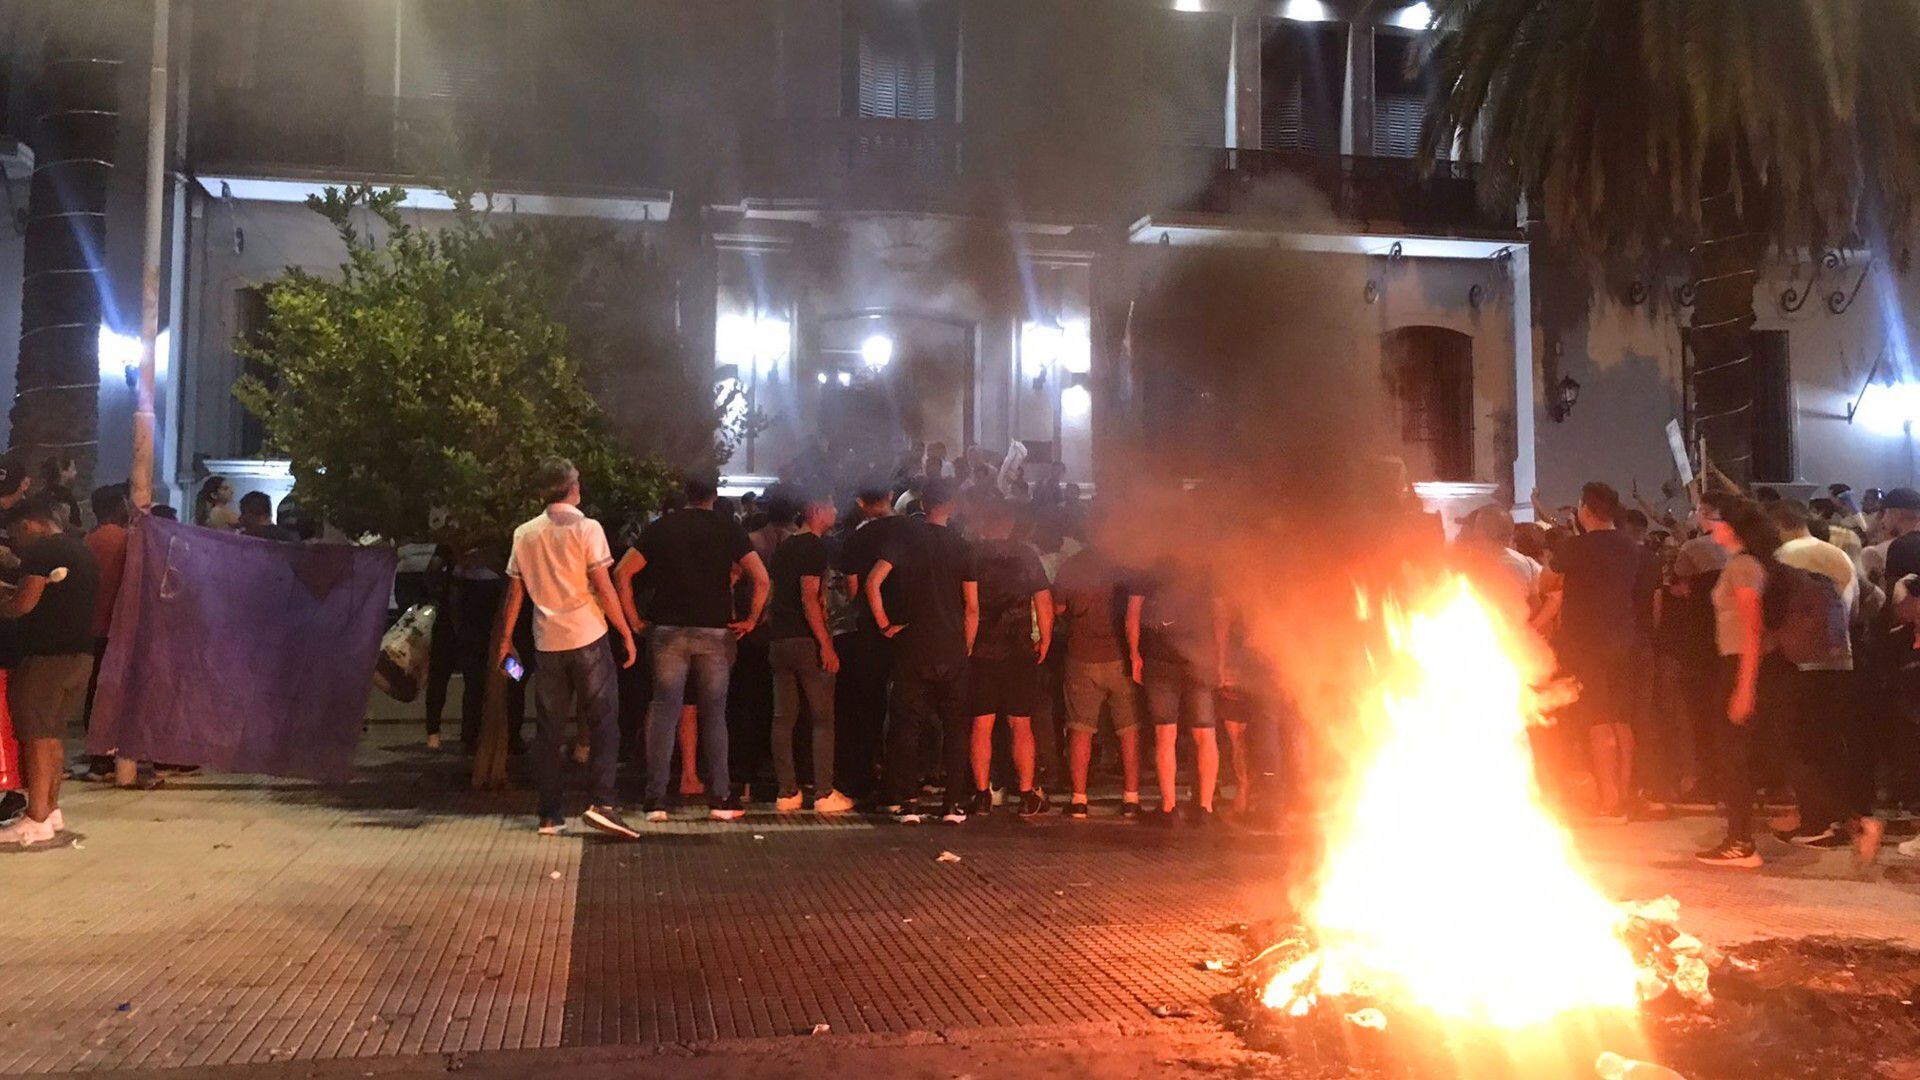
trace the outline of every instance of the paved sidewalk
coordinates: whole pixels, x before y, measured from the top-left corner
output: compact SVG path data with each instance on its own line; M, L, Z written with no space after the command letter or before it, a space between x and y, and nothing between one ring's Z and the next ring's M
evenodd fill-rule
M70 785L67 809L79 839L60 849L0 856L8 918L0 921L0 1073L169 1068L602 1047L725 1047L804 1036L826 1023L832 1039L1027 1038L1155 1025L1154 1006L1194 1010L1202 1022L1225 981L1195 963L1239 948L1226 927L1283 910L1291 845L1282 837L1157 831L1107 818L906 829L866 819L756 814L735 826L683 820L628 845L589 836L537 838L520 796L480 796L457 789L456 756L375 744L359 783L333 789L236 777L193 779L147 795ZM1715 823L1696 818L1580 834L1602 882L1618 896L1677 895L1689 927L1716 941L1823 934L1920 942L1920 893L1909 886L1854 880L1845 854L1784 851L1760 875L1706 869L1685 859ZM1436 831L1408 843L1498 843L1497 827L1468 840ZM412 728L378 725L374 743L414 736Z

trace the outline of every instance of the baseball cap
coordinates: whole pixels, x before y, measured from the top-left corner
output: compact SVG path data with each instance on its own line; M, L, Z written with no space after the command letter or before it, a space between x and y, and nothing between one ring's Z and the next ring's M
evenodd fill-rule
M1909 511L1920 511L1920 492L1910 487L1897 487L1887 491L1881 501L1882 508Z

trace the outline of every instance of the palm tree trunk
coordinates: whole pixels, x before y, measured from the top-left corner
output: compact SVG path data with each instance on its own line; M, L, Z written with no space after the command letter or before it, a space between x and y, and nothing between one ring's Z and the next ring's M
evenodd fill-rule
M1733 480L1745 486L1753 480L1755 398L1751 333L1756 320L1754 293L1765 248L1764 236L1749 226L1750 209L1736 196L1731 153L1710 153L1703 180L1701 205L1702 237L1689 252L1694 305L1690 328L1690 362L1687 368L1693 445L1703 438L1712 461Z
M31 140L38 163L33 175L23 257L21 338L17 362L16 396L10 416L10 445L36 462L42 457L71 456L79 463L81 491L89 487L98 445L99 337L108 282L104 262L106 197L114 152L120 62L84 35L76 39L60 33L50 43L41 83L44 96Z

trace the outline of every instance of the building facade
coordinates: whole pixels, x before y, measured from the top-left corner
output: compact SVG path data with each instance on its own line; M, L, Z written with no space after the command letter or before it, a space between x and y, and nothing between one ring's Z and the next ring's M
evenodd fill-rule
M336 236L300 202L321 186L366 180L408 187L410 210L425 222L446 211L433 177L457 169L481 174L498 212L600 218L646 241L671 267L670 317L688 352L764 419L726 467L744 485L775 474L813 438L1004 448L1011 440L1097 484L1126 439L1192 437L1182 395L1204 394L1204 358L1146 330L1159 281L1185 260L1224 251L1304 254L1340 285L1332 304L1358 370L1383 373L1406 467L1436 502L1523 501L1537 482L1556 500L1593 475L1652 492L1676 472L1662 428L1685 412L1675 283L1651 279L1616 296L1543 256L1514 211L1482 199L1468 147L1430 171L1413 161L1425 88L1418 60L1425 5L1304 0L587 0L544 4L471 0L174 0L158 479L177 503L208 470L235 474L239 488L281 489L287 476L229 390L242 369L234 347L262 318L259 288L291 265L325 274L342 259ZM1904 274L1856 252L1780 267L1780 284L1762 291L1769 397L1782 480L1908 483L1914 471L1898 393L1866 393L1877 435L1846 418L1850 397L1904 363ZM137 325L147 27L136 10L80 48L118 63L118 120L100 260L98 479L124 476L130 409L126 344ZM8 205L30 216L44 72L78 47L53 35L16 33L8 66ZM20 312L31 229L0 230L0 321ZM0 332L0 391L9 390L23 342ZM1812 280L1812 302L1772 304L1774 294ZM1548 399L1569 378L1582 388L1571 412Z

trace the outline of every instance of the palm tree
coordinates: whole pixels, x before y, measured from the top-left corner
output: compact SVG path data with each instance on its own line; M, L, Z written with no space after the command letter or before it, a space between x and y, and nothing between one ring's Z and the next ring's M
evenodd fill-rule
M1552 236L1597 262L1645 267L1685 251L1694 294L1689 370L1694 428L1722 468L1741 481L1750 478L1754 392L1749 369L1754 287L1767 257L1868 244L1891 255L1912 228L1920 180L1920 5L1911 0L1433 0L1432 48L1438 88L1425 137L1429 157L1460 139L1480 148L1487 174L1511 194L1529 196Z

